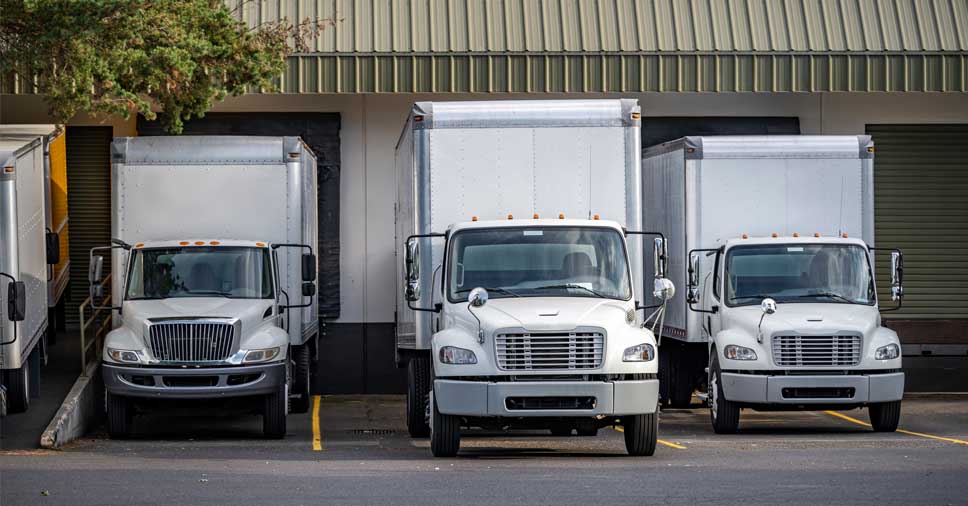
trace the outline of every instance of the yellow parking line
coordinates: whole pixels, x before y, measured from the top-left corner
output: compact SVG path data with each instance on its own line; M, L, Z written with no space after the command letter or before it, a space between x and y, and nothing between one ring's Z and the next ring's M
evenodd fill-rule
M899 429L895 432L926 438L950 442L958 444L968 445L968 441L963 440L932 435ZM862 426L870 427L870 424L837 412L831 411L824 411L828 414Z
M658 443L672 448L683 450L687 449L686 447L672 442L660 439L656 439ZM624 432L624 428L620 426L613 426L613 429L619 432Z
M313 398L312 424L313 436L313 451L322 451L322 441L319 421L320 399L320 395L314 395Z

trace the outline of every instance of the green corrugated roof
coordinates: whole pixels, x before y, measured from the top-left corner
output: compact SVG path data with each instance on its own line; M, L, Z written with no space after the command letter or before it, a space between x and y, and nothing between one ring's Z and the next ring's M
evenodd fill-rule
M251 26L284 18L326 20L332 23L310 44L312 52L292 56L280 83L284 93L523 92L654 92L677 91L726 92L901 91L968 92L968 0L255 0L225 0Z

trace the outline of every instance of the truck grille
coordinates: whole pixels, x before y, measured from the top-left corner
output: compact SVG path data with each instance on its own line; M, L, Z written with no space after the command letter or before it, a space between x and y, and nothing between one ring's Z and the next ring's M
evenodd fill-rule
M512 370L595 369L601 367L603 361L605 338L603 332L573 332L569 333L512 333L498 334L495 341L498 365L501 369Z
M234 330L234 325L230 323L206 322L174 322L172 323L154 323L149 326L149 343L152 354L157 359L163 361L186 362L219 361L227 359L232 353Z
M790 335L792 336L773 336L772 345L774 360L777 366L800 367L827 366L854 366L859 364L861 355L861 337L856 335L810 336Z

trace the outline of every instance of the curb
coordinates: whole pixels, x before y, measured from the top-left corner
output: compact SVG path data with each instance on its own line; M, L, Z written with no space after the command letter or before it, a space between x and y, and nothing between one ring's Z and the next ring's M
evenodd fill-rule
M84 435L92 423L98 416L98 411L95 379L99 373L99 362L92 362L87 368L77 379L56 413L41 436L40 447L47 449L56 449Z

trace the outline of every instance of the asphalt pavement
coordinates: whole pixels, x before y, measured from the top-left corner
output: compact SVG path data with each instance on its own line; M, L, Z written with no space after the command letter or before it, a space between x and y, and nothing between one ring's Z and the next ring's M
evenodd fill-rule
M433 459L427 441L406 436L402 397L318 397L316 415L290 415L289 435L282 441L262 441L259 416L199 417L152 415L136 419L137 438L115 442L98 432L60 451L16 450L0 452L0 506L34 505L243 504L475 505L702 504L968 504L968 396L905 400L900 433L874 433L867 425L866 411L760 413L744 410L739 435L725 436L712 434L706 409L666 410L661 414L660 444L654 457L626 457L622 434L610 428L601 430L598 437L556 437L537 431L512 434L476 432L466 434L460 455L454 459Z

